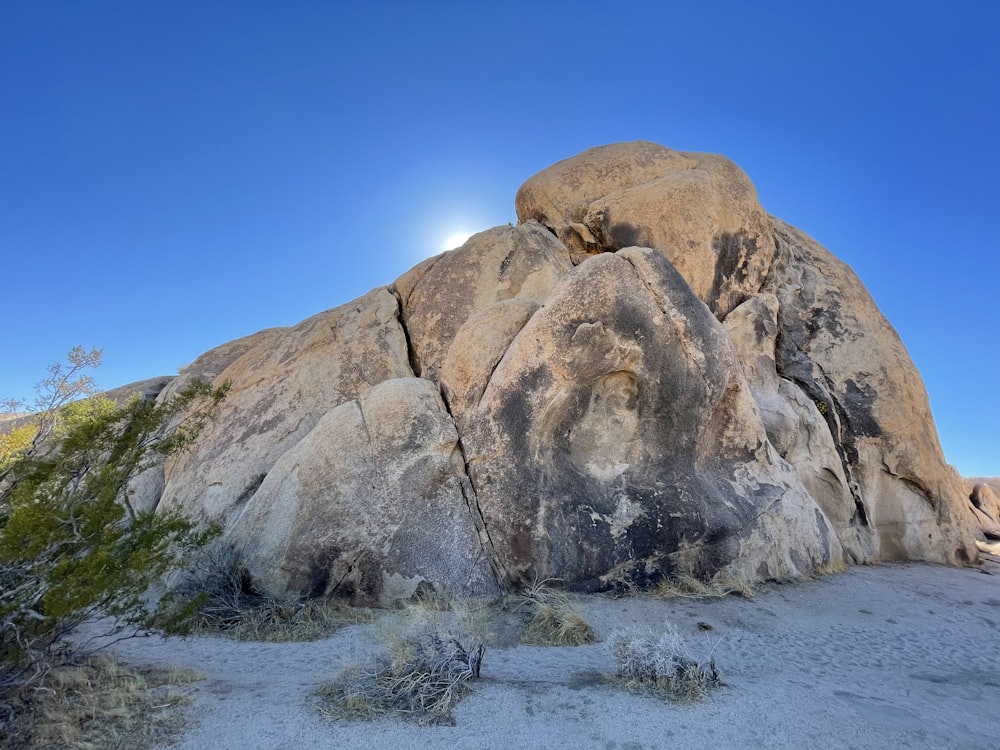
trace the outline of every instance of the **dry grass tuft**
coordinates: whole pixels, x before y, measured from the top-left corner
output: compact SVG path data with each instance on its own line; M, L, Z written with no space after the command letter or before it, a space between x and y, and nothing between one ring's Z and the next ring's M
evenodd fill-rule
M705 582L688 575L682 575L674 579L665 579L652 589L650 593L657 598L691 598L695 599L722 598L732 595L752 600L756 594L753 585L743 578L727 573L719 573L711 581Z
M814 568L813 569L809 577L813 579L846 572L847 566L842 562L831 562Z
M621 682L625 688L636 692L654 694L675 702L689 703L702 699L710 691L722 685L714 660L710 658L707 663L698 661L693 657L685 637L673 626L667 626L663 633L636 629L614 631L609 639L608 644L616 669L615 679Z
M94 656L80 663L63 665L52 670L41 683L15 701L16 716L5 728L0 724L0 745L11 750L138 750L168 743L179 735L184 726L183 707L190 703L189 697L174 687L205 678L191 671L174 668L126 666L108 657Z
M593 642L595 638L591 628L584 615L574 608L567 595L548 586L548 581L542 581L527 588L517 602L515 607L527 607L532 615L521 637L521 644L547 647L556 646L577 646Z
M370 621L372 617L369 611L333 601L311 601L303 603L291 603L274 600L264 600L256 602L247 602L233 612L233 616L223 627L213 626L210 622L202 625L203 630L214 630L239 641L285 642L298 642L322 639L349 625Z
M387 715L396 715L417 721L422 724L450 722L452 707L470 691L468 682L479 677L480 667L485 649L482 644L475 644L467 650L456 638L432 632L426 632L419 635L394 633L389 636L387 652L367 665L351 667L343 672L336 680L321 687L317 694L320 712L327 717L357 720L371 720Z

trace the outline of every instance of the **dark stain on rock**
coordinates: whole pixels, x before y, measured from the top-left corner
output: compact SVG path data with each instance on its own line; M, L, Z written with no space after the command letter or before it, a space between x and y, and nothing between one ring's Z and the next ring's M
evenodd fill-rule
M830 545L829 540L830 530L826 521L821 511L817 508L814 512L815 512L816 521L824 549L824 558L823 563L826 564L830 562L828 549Z
M722 233L713 240L713 247L716 257L715 270L712 287L709 296L709 303L713 312L718 314L720 310L727 312L745 300L747 295L735 287L740 287L747 281L747 262L758 250L756 237L748 237L743 231L735 233ZM724 303L720 303L721 295L725 295Z
M648 240L645 239L645 234L642 228L629 223L619 222L610 225L607 238L609 247L606 249L614 251L627 247L638 246L648 246Z
M245 504L254 495L261 485L266 477L266 473L261 473L252 479L244 489L242 493L238 497L235 504L238 506Z
M503 279L510 267L515 250L510 250L500 263L498 276L498 280Z
M855 437L876 437L882 435L883 430L874 416L874 403L876 399L876 395L871 385L866 383L859 386L853 379L847 379L845 383L844 392L841 399L841 405L847 414L850 424L851 433Z

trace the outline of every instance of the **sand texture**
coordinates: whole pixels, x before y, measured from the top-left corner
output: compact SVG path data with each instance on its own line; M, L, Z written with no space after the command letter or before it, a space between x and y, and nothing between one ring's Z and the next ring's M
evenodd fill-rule
M474 692L456 707L453 725L422 726L395 718L369 722L332 721L319 715L309 695L347 665L366 658L379 648L378 630L392 623L388 614L371 624L354 625L321 642L284 644L240 643L220 638L134 639L113 646L127 661L181 665L202 671L208 678L190 686L189 730L175 747L179 750L217 750L335 748L584 748L745 747L794 748L993 748L1000 733L1000 566L994 558L979 569L957 569L919 564L860 567L815 581L763 587L752 601L733 598L714 600L585 597L573 598L602 642L576 648L488 647ZM614 670L605 640L615 628L635 626L661 627L670 622L691 638L696 655L713 655L725 684L699 704L678 705L624 691L602 678Z

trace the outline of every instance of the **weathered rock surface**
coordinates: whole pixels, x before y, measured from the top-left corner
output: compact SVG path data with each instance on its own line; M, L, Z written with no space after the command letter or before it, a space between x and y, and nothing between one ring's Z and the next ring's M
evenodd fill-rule
M854 561L913 558L955 562L971 559L962 486L944 462L923 384L897 333L879 311L864 286L851 269L806 235L774 218L773 223L779 251L769 282L779 300L779 329L775 363L782 377L799 388L821 411L842 462L852 503L840 506L851 514L847 525L856 531L856 540L845 540L845 549Z
M258 583L271 592L293 591L316 597L334 593L362 603L384 603L414 595L421 583L460 594L475 595L498 593L497 585L483 552L470 508L474 500L458 446L458 434L433 382L412 377L386 380L326 413L309 433L275 463L245 506L231 532L232 539L249 551L258 569Z
M813 240L765 213L748 178L725 157L677 152L641 141L593 149L532 176L517 193L518 226L496 227L473 237L461 248L427 260L388 286L291 328L265 331L206 353L164 390L164 399L195 375L233 384L219 417L189 453L165 466L161 481L144 484L145 506L176 507L222 526L260 588L282 596L345 596L364 603L387 603L429 588L485 595L551 577L585 590L640 586L683 573L709 579L723 572L757 579L794 577L843 562L920 559L957 564L976 557L969 494L944 463L922 385L901 343L854 274Z
M790 469L767 442L757 409L725 330L664 257L653 250L632 248L588 259L564 279L515 340L492 377L464 435L466 454L485 524L508 582L527 583L534 577L564 579L584 588L600 589L614 583L642 585L679 572L709 578L735 562L755 578L792 577L841 558L829 524Z
M535 220L550 228L578 257L629 246L648 246L662 251L684 277L696 295L722 317L740 301L759 289L775 251L770 219L757 200L756 191L747 176L731 161L719 155L678 152L645 141L595 148L557 164L532 177L518 191L515 203L520 221Z

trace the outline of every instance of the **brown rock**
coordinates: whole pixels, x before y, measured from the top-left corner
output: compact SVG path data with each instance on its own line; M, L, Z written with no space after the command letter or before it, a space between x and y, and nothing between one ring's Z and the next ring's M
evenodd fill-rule
M398 321L398 307L395 297L383 288L334 310L318 314L289 329L274 329L249 340L247 346L221 370L214 382L230 381L232 388L217 417L190 452L167 463L162 507L179 507L198 518L225 525L254 492L279 458L306 436L327 412L387 379L411 376L404 332ZM229 352L223 356L211 355L208 359L229 359Z
M394 288L403 311L403 321L407 330L415 374L437 381L440 369L459 330L469 318L496 304L515 299L539 305L559 279L572 268L567 251L549 232L533 221L524 225L496 227L473 236L461 248L440 255L431 263L425 263L416 274L407 274L395 283Z
M533 176L517 191L516 206L520 221L537 220L554 231L574 253L575 258L637 244L658 249L674 264L698 297L707 303L720 318L749 295L759 290L775 250L769 218L757 201L756 191L746 175L728 159L716 155L674 151L651 143L639 141L595 148L557 164Z
M385 381L325 414L311 431L277 461L235 521L229 538L245 551L243 557L259 586L277 596L335 596L363 604L391 604L394 599L410 598L420 585L463 595L492 595L500 592L478 536L470 506L475 502L457 443L459 437L434 385L424 379L406 378Z
M971 508L980 532L986 538L1000 540L1000 501L994 491L993 484L1000 484L995 478L992 483L988 480L973 483L969 497Z

